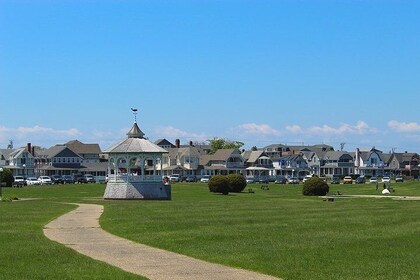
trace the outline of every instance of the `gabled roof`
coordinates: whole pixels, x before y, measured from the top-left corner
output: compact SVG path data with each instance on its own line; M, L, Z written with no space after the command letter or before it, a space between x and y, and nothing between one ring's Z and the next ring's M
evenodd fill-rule
M159 146L169 146L173 148L175 148L175 145L174 145L166 139L159 139L157 140L153 143Z
M242 154L243 159L244 157L245 162L252 163L253 163L257 162L258 159L263 156L266 156L265 152L261 150L256 150L258 151L246 151L243 153Z
M77 140L74 140L67 142L65 145L75 152L79 154L102 154L99 144L85 144Z
M220 149L216 151L216 153L212 155L212 159L210 160L219 161L221 160L224 161L226 160L234 154L240 155L239 151L235 149Z
M0 149L0 160L7 160L9 158L10 154L14 152L17 149Z
M353 156L349 153L346 151L328 151L330 152L326 152L323 158L325 160L335 161L339 161L341 159L339 158L345 157L353 159Z
M39 157L52 158L53 158L63 153L64 153L66 157L75 157L84 158L65 145L56 145L52 147L51 147L48 149L40 151L38 154Z

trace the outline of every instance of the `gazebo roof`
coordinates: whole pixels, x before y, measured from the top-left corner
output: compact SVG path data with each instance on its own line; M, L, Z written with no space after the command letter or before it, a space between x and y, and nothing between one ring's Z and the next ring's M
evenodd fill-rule
M127 134L128 138L123 140L107 149L104 153L110 154L115 153L165 153L169 152L148 140L144 138L144 133L141 131L136 122L135 122L132 128Z

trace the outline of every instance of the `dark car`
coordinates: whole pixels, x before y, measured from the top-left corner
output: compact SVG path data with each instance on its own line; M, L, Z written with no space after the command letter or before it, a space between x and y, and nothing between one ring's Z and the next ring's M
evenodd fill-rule
M77 174L75 175L74 176L74 181L77 183L88 183L87 178L82 174Z
M73 184L75 182L73 176L71 175L63 175L62 177L64 184Z
M274 183L277 184L286 184L287 182L287 178L283 176L278 176L275 181Z
M63 180L62 176L58 175L52 175L51 178L53 184L64 184L64 178Z
M358 184L365 184L366 181L364 176L359 176L361 177L356 178L355 183Z
M194 175L190 175L186 177L185 181L188 182L197 182L197 177Z
M261 177L258 182L262 184L268 184L269 183L269 179L264 177Z
M336 177L336 176L332 178L331 183L332 184L340 184L341 181L340 177Z

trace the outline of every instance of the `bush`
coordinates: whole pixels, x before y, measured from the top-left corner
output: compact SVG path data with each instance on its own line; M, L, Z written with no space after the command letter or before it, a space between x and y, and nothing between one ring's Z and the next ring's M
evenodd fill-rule
M219 193L226 195L228 194L230 190L229 183L227 176L221 175L217 175L212 177L211 177L208 184L210 192Z
M304 182L303 187L303 195L308 196L321 196L326 195L329 191L329 187L327 183L321 179L317 177L313 177Z
M229 188L231 192L239 193L243 191L245 188L247 184L245 179L242 175L238 174L231 174L227 176L227 177L229 184Z
M14 180L13 174L11 170L3 168L3 172L0 172L0 182L2 186L5 185L7 187L12 187Z

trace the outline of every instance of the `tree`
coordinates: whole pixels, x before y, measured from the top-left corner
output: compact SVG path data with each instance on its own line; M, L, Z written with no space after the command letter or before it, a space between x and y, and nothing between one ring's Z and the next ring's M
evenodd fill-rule
M302 191L304 196L321 196L326 195L329 191L329 187L327 183L320 178L318 177L312 177L304 182Z
M239 150L244 144L243 142L237 141L233 141L228 139L218 138L214 138L210 140L208 140L208 141L211 147L210 154L212 154L216 153L217 150L222 149L234 149Z
M3 169L3 172L0 172L0 181L3 185L4 183L6 187L12 187L14 180L13 174L11 170L7 169Z
M251 149L251 151L257 151L259 149L255 146L254 145Z
M243 191L245 188L247 184L245 179L242 175L238 174L229 174L227 176L229 184L229 188L231 192L239 193Z
M230 190L229 183L227 176L223 175L217 175L210 178L208 185L210 192L219 193L226 195L228 194Z

